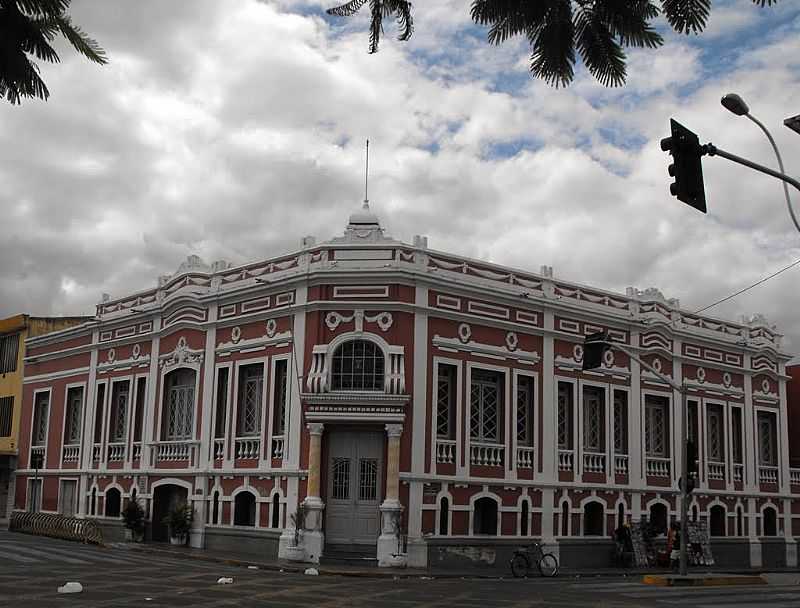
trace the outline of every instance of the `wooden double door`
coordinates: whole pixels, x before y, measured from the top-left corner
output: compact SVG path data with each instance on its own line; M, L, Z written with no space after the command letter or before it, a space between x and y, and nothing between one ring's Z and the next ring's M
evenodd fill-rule
M333 431L327 435L328 445L326 520L325 528L326 544L356 551L367 545L376 546L380 528L380 516L379 507L382 496L384 434L379 432L349 431Z

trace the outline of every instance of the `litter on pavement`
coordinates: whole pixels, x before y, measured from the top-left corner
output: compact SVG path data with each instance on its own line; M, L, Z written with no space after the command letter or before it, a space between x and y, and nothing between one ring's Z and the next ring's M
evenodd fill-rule
M61 594L76 593L80 593L83 589L82 585L78 582L67 582L65 585L58 587L57 592Z
M311 575L315 576L319 574L318 570L315 568L307 568L304 573L304 574L309 575Z
M232 577L220 577L217 582L217 584L233 584L234 581Z

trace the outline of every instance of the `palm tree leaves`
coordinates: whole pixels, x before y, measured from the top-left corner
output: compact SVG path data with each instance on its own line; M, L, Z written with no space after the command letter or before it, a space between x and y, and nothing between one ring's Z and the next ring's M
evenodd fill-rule
M410 39L413 33L413 24L412 3L406 0L369 0L370 21L369 36L369 53L377 53L381 36L383 32L383 19L395 16L399 30L398 40L403 41ZM326 10L327 14L335 16L351 16L358 12L367 2L367 0L352 0L348 3Z
M77 26L73 25L66 12L71 0L0 0L0 98L4 98L13 104L18 104L23 97L47 100L50 94L46 85L39 75L39 66L30 58L51 63L61 62L59 56L50 44L60 34L81 54L88 59L99 64L108 63L104 50Z

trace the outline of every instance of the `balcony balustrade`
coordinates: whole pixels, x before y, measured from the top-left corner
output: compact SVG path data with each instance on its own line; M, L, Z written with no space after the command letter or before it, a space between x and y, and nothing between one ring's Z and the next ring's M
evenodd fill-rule
M790 469L790 483L793 485L800 485L800 468Z
M558 465L559 471L574 471L574 452L571 450L559 450L558 455Z
M503 466L504 460L505 447L501 444L497 444L473 442L470 446L470 464L480 466Z
M709 462L707 466L707 474L709 480L714 480L725 481L725 464L718 462Z
M763 465L759 467L759 479L760 483L777 484L778 478L778 466L771 466Z
M78 445L65 445L62 450L62 462L76 462L79 460L80 446Z
M583 471L589 473L604 473L605 469L606 455L602 453L588 452L584 452L583 457Z
M217 438L213 440L214 442L214 459L219 460L224 458L224 446L225 442L224 438Z
M523 446L517 448L517 467L521 469L532 469L534 465L534 447Z
M284 436L273 436L272 441L271 457L274 459L284 459L284 452L285 440Z
M733 478L734 482L743 482L744 466L740 463L733 463Z
M456 446L456 441L452 440L438 439L436 441L436 462L444 464L453 464L455 460Z
M259 458L260 440L259 438L249 437L235 438L235 459L255 459Z
M671 461L669 458L653 457L646 457L646 475L654 477L669 477L671 469Z
M628 455L622 454L615 454L615 474L620 475L628 475Z
M109 443L107 447L107 462L119 462L124 460L125 456L125 443Z
M141 460L142 454L142 442L134 442L132 445L132 460L136 461L137 460Z

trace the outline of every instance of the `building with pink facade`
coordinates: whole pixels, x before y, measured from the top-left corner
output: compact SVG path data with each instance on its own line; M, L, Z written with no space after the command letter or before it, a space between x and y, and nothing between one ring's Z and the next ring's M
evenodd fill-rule
M787 426L786 355L775 330L759 316L740 324L691 314L655 289L614 293L561 280L545 265L537 274L431 250L422 236L409 245L386 236L376 216L366 207L351 216L344 235L320 244L308 236L295 253L237 267L221 261L208 266L194 256L152 289L99 303L93 322L28 341L25 362L24 404L15 507L99 518L109 536L120 530L120 509L134 497L146 507L150 539L167 540L163 517L176 503L189 502L195 510L190 545L272 558L290 555L297 504L306 505L299 549L310 562L351 551L376 558L383 565L486 565L505 569L510 550L530 539L540 539L568 566L611 565L612 533L621 522L647 518L663 529L681 512L677 485L680 468L680 398L667 384L619 351L607 352L601 370L581 372L583 336L604 329L658 370L689 386L689 432L699 445L699 483L690 503L691 518L708 521L718 564L797 565L795 534L800 535L800 471L790 470ZM44 463L34 479L31 456L40 454Z

